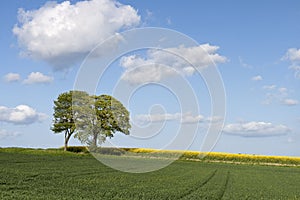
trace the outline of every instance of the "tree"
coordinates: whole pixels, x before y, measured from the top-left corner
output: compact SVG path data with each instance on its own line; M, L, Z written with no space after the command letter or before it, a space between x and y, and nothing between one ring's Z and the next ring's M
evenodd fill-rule
M55 133L59 133L64 132L64 148L65 152L67 150L68 142L70 138L76 130L75 122L74 119L73 104L80 106L79 105L81 104L79 100L81 99L85 99L89 96L86 92L80 91L71 91L60 94L58 97L54 102L53 125L50 129ZM74 96L76 100L74 102Z
M108 95L101 95L99 96L91 96L87 99L81 99L77 102L85 102L80 105L84 106L73 106L76 123L77 131L75 137L79 139L81 142L86 143L92 147L97 147L97 144L105 141L107 137L112 138L115 132L120 132L128 135L130 130L131 126L129 122L129 113L122 103L113 97Z

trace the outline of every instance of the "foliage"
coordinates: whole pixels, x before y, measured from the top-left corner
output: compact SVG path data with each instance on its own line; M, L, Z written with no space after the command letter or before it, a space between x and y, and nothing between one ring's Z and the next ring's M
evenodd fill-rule
M94 153L97 153L111 155L119 155L119 156L124 154L126 153L122 150L117 148L103 147L95 147L97 148L89 149L89 150Z
M107 137L112 138L115 132L120 132L128 135L131 127L129 121L129 113L122 103L109 95L91 96L87 93L83 91L71 91L60 94L54 102L53 125L50 129L55 133L59 133L64 132L65 140L64 150L66 151L69 139L73 135L83 143L96 147L98 143L104 142Z
M68 146L67 149L67 151L77 153L87 153L90 151L86 148L88 147L82 146Z
M54 102L53 124L51 128L51 130L55 133L59 133L64 132L64 137L65 141L64 144L64 148L65 152L67 150L68 142L71 137L75 131L76 127L74 122L74 118L73 111L72 107L75 101L74 101L73 97L75 96L78 101L79 98L83 98L89 95L85 92L79 91L71 91L60 94L58 97Z
M300 192L299 188L300 182L300 167L286 167L251 165L241 165L218 163L197 162L185 161L177 161L165 168L151 173L133 174L120 172L112 169L100 163L91 156L85 156L68 152L50 150L16 149L0 149L0 199L99 199L108 200L113 199L126 200L130 199L135 200L145 199L149 200L198 199L284 199L300 199ZM116 159L122 162L123 156L111 156L112 159ZM134 160L134 158L125 158L130 159Z
M91 146L91 148L97 147L97 143L103 143L107 137L112 138L115 132L120 132L128 135L131 127L129 121L129 113L125 107L119 101L112 97L108 95L101 95L99 96L90 96L85 99L78 100L78 102L84 102L79 106L75 105L73 108L76 122L77 130L75 137L79 139L83 143L85 143Z

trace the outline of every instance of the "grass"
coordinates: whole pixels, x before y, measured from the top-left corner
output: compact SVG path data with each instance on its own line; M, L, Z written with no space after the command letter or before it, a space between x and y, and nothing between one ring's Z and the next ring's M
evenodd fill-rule
M143 199L147 200L174 199L253 199L300 199L300 192L299 188L300 182L300 167L273 166L265 166L248 164L242 165L223 163L197 162L182 160L176 161L167 167L154 172L136 174L121 172L110 168L102 164L89 154L81 154L61 151L56 149L48 150L42 150L10 148L0 149L0 199L97 199L134 200ZM136 160L136 158L106 155L109 157L120 161L129 159ZM151 159L147 158L143 158L151 163Z
M216 162L239 163L253 164L276 165L300 166L300 157L276 156L255 155L245 154L220 153L216 152L207 152L209 153L193 151L169 150L161 150L145 148L108 148L99 147L93 151L96 153L109 155L130 156L136 157L155 158L173 159L201 161ZM72 146L68 147L68 151L79 153L88 153L88 148L81 146ZM59 149L62 150L63 148Z

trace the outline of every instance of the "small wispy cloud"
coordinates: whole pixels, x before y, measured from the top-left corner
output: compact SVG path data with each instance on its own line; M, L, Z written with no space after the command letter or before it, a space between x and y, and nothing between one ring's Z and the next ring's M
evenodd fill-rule
M180 122L185 124L192 123L196 123L203 122L205 118L201 115L193 115L192 113L188 112L187 113L180 114L182 113L178 113L170 114L172 113L158 114L140 114L135 116L135 120L139 123L142 124L154 122L152 123L159 123L169 121L180 121Z
M240 58L239 56L239 61L241 66L245 68L251 69L254 67L252 65L248 64L245 62L244 61L241 56Z
M291 130L291 129L286 126L281 124L277 125L273 124L269 122L259 122L253 121L251 122L247 122L231 124L226 125L223 130L226 134L235 135L245 137L264 137L279 136L288 134Z
M262 87L264 88L262 89L267 90L267 92L263 101L262 104L268 105L274 102L280 103L281 105L290 106L294 106L299 104L299 101L295 99L289 97L291 92L290 91L288 88L284 87L278 87L275 85L266 85Z
M51 83L53 81L53 77L45 75L40 72L33 72L28 75L27 79L26 79L22 82L25 84L32 84Z
M299 104L299 101L295 99L284 99L283 101L282 99L282 104L285 105L290 106L294 106Z
M278 91L282 94L286 94L288 91L288 89L284 87L280 87L279 89L278 87Z
M210 116L212 117L207 117L205 120L209 123L217 123L221 122L224 118L220 116Z
M293 69L295 78L300 79L300 49L294 48L289 48L286 53L281 59L282 60L286 60L290 62L289 70L290 68L292 71Z
M170 17L169 17L166 19L167 25L172 25L172 21Z
M183 124L187 124L202 123L213 123L213 124L221 122L224 118L220 116L216 116L204 117L203 115L197 114L192 114L191 112L187 112L182 114L180 113L176 113L170 114L172 113L156 114L140 114L135 116L134 119L136 121L140 124L145 124L153 122L154 123L160 123L168 121L178 121Z
M12 137L16 137L20 135L20 133L19 132L4 130L6 129L0 129L0 139L11 138Z
M256 75L258 76L254 76L250 79L253 81L259 81L263 80L262 76L260 75Z
M265 90L272 90L276 89L277 86L273 84L274 85L264 85L262 88Z
M16 73L9 73L4 76L4 80L7 82L17 82L21 80L21 78L20 74Z

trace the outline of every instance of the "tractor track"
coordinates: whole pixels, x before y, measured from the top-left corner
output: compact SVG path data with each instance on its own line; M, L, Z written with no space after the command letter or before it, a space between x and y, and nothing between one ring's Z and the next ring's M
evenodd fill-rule
M195 187L190 190L186 193L179 197L178 199L182 199L190 195L198 190L205 185L216 175L217 171L218 170L214 170L203 182L201 181L199 185L197 183L197 187Z

